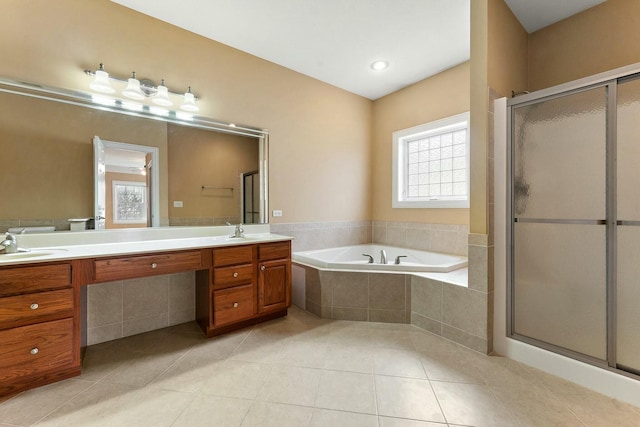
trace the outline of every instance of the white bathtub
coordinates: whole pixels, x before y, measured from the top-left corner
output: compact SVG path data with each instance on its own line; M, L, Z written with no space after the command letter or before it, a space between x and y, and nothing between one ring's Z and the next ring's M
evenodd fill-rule
M322 269L358 271L418 272L449 272L467 266L467 257L432 252L413 250L374 244L360 245L298 252L294 252L292 256L294 262L304 265ZM387 263L381 264L381 250L386 251ZM368 257L362 254L368 254L374 257L374 263L368 263ZM407 256L400 259L400 264L394 264L397 256Z

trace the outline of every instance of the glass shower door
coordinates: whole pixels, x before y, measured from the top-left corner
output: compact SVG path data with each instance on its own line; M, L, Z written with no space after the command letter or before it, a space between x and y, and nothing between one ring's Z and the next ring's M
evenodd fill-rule
M617 229L617 338L616 342L617 364L620 368L640 374L640 80L636 79L618 84L617 111Z
M607 172L607 87L601 86L549 99L537 100L513 108L512 127L512 242L511 333L527 341L600 360L607 360L607 229L605 223L607 216L606 176Z

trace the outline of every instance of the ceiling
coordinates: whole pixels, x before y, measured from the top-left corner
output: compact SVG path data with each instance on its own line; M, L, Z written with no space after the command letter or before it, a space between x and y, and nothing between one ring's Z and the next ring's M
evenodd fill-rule
M179 4L174 0L111 0L127 7L351 92L373 100L410 85L468 60L470 53L470 0L180 0ZM526 29L531 32L599 3L605 0L505 0ZM389 67L382 71L375 71L369 66L376 60L388 61Z
M573 15L606 1L607 0L508 0L504 0L516 16L527 32L531 33Z

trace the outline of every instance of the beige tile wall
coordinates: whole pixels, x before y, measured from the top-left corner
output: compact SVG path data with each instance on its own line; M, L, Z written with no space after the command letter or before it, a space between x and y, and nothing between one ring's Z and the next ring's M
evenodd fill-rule
M394 323L409 323L411 312L411 299L410 276L401 274L367 273L320 271L314 268L300 266L305 269L306 309L320 317L339 320L349 320Z
M327 222L275 224L271 226L271 232L294 237L293 246L293 251L301 251L353 245L371 243L375 243L412 249L440 252L467 256L468 250L468 239L469 229L467 225L416 223L412 222L366 221Z
M446 253L467 256L467 244L469 229L467 225L441 224L391 222L383 221L374 221L372 227L372 241L376 243L405 248L412 249Z
M87 286L86 316L87 324L87 346L177 324L195 320L195 272L182 273L103 283Z
M336 221L334 222L322 222L273 224L270 228L273 233L289 236L294 238L292 245L293 252L302 251L370 243L372 238L371 221Z

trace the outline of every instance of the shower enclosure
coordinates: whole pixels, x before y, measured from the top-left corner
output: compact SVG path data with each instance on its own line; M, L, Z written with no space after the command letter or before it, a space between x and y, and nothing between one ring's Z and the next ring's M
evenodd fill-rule
M510 141L508 150L509 206L508 216L510 249L508 263L508 336L571 357L632 376L640 375L640 74L629 73L588 79L512 99L508 103Z

